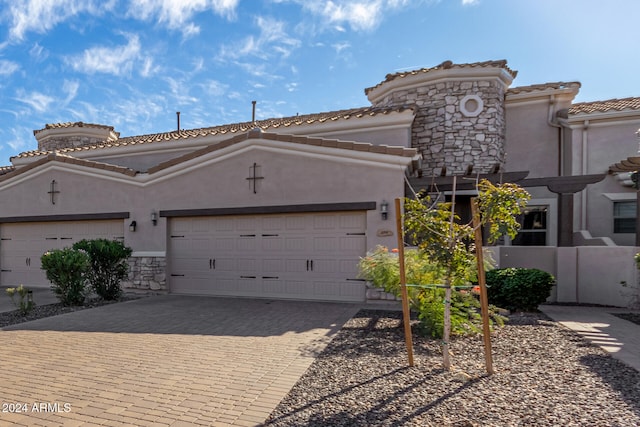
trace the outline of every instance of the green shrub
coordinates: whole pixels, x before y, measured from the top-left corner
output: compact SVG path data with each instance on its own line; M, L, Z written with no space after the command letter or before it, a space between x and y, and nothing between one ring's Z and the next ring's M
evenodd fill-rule
M554 276L544 271L538 269L518 268L503 268L486 272L486 280L488 288L488 297L490 303L500 307L514 311L532 311L537 309L538 305L544 303L550 295L551 289L555 282Z
M368 253L359 263L359 276L376 286L399 297L401 293L400 284L398 256L394 249L390 252L384 246L379 246L373 251ZM441 338L443 334L445 289L440 287L420 287L408 286L408 292L409 302L412 309L417 312L422 328L430 335L436 338ZM475 293L476 289L465 288L461 287L452 292L451 317L451 335L467 335L481 332L480 304ZM405 271L407 284L416 285L438 285L444 282L444 270L428 260L423 253L415 249L407 249L405 253ZM504 322L504 318L495 313L492 306L490 312L492 321L501 326ZM477 272L473 270L466 273L471 281L475 277Z
M90 267L89 258L86 252L72 249L73 248L65 248L49 251L42 255L41 260L41 268L45 270L47 279L52 283L52 289L58 299L65 305L80 305L84 302L86 294L86 273Z
M85 240L74 243L73 248L77 250L84 250L88 254L91 267L87 273L87 278L90 286L96 294L106 300L116 300L121 296L122 290L119 283L128 275L128 267L127 260L131 254L132 250L119 241L104 239Z
M32 296L32 291L28 289L22 285L21 285L16 288L7 288L6 291L13 303L22 315L26 315L32 310L35 305ZM19 301L14 300L16 293L19 297Z

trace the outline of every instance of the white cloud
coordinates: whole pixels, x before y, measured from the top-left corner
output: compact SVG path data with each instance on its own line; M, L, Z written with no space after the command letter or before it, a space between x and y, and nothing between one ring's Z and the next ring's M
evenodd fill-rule
M5 143L14 151L23 150L28 144L27 140L31 143L33 132L25 127L19 126L10 130L13 136L14 137L10 140Z
M478 0L462 0L462 4L465 6L470 5L475 5L479 4L480 1Z
M40 33L44 33L54 28L57 24L77 15L84 13L98 16L114 8L117 0L24 0L18 1L4 0L5 8L2 14L3 18L10 22L9 34L11 39L20 41L24 39L26 33L31 31Z
M236 59L247 56L254 56L265 60L271 58L273 52L278 53L280 57L288 58L292 51L299 47L301 43L299 40L289 36L285 29L285 22L267 17L256 17L256 24L259 30L258 36L248 36L244 40L228 46L223 46L220 54L217 58L224 60L228 58Z
M209 10L228 19L234 19L239 0L131 0L128 12L128 15L138 19L147 20L157 20L158 23L166 25L169 29L182 31L183 35L186 37L200 33L200 28L191 21L195 14Z
M80 85L78 81L64 80L62 89L66 96L65 100L63 102L63 106L68 105L76 96Z
M342 32L346 31L345 25L350 27L353 31L369 31L375 29L383 19L386 13L409 5L419 0L332 0L328 1L324 0L278 0L282 2L288 1L299 4L306 11L320 18L325 24L330 26L335 30Z
M26 93L25 91L20 89L17 92L16 100L23 103L27 105L38 112L42 113L48 111L50 106L55 100L53 97L37 92Z
M141 47L139 39L137 35L128 35L128 43L122 46L110 47L99 46L85 50L83 54L76 56L67 58L67 62L77 71L89 74L100 73L112 74L118 76L128 74L133 68L134 62L141 59ZM150 70L150 65L146 57L143 69L143 73Z
M337 43L332 45L332 46L336 51L339 55L343 50L350 48L351 46L352 45L348 42L340 42L342 43Z
M0 59L0 76L8 76L14 73L20 69L20 65L17 63L12 61Z
M203 89L207 95L214 97L218 97L224 95L228 87L227 85L220 82L216 80L205 80L202 84Z
M49 54L47 50L42 46L38 43L35 43L33 47L29 50L29 55L33 58L38 62L42 62L42 61L46 60Z

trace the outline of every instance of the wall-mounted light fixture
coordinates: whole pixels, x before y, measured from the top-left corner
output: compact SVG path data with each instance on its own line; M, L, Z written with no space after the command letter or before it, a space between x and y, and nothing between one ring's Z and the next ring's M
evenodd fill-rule
M157 225L158 217L157 213L154 211L152 211L151 214L151 221L154 226L156 226Z
M387 201L383 200L381 204L380 205L380 212L382 220L387 220L388 218L388 209L389 205Z
M131 222L129 226L129 231L134 232L136 231L137 224L135 220Z

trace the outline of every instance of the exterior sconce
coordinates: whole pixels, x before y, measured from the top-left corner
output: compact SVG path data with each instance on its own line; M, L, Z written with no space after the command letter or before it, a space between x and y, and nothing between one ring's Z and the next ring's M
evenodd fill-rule
M136 231L137 224L135 220L131 222L129 226L129 231L134 232Z
M156 226L157 225L158 217L157 213L154 211L152 211L151 214L151 221L154 226Z
M388 218L388 207L389 205L387 201L383 200L380 206L380 212L382 220L387 220Z

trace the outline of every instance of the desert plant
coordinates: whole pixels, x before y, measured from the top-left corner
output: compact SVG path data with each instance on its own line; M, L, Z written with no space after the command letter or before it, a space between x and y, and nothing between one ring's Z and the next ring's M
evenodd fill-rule
M432 200L428 195L422 194L415 200L405 199L404 228L415 240L419 249L431 260L443 269L444 274L442 282L445 290L444 305L443 338L442 342L444 367L448 370L451 365L449 354L449 339L451 332L451 306L453 288L463 285L469 281L468 273L475 262L475 245L466 244L474 238L475 230L471 223L463 224L455 211L455 197L456 177L454 177L451 202L447 203ZM496 185L483 178L477 185L478 197L471 203L477 203L479 210L479 223L488 226L488 240L491 244L504 234L514 237L519 227L516 216L520 214L530 197L529 193L515 184L507 183Z
M73 248L77 250L84 250L88 254L90 263L90 268L87 273L87 278L90 286L95 293L106 300L116 300L121 296L122 290L119 283L128 275L128 265L126 261L132 252L131 248L127 247L122 243L114 240L103 239L85 240L74 243Z
M444 306L445 290L440 284L444 281L445 270L427 259L424 253L416 249L405 249L405 266L410 306L418 315L422 329L428 334L436 338L441 338L443 334L444 320ZM361 259L359 265L359 277L368 281L377 287L382 288L387 292L400 296L399 264L397 250L389 251L385 246L378 246ZM480 304L468 284L476 275L475 266L471 265L466 274L468 280L465 285L458 288L452 293L451 308L451 334L455 336L473 334L481 332ZM492 310L491 317L493 322L499 325L503 325L504 319Z
M51 287L57 298L65 305L80 305L84 302L86 294L86 274L90 267L89 257L85 251L67 248L49 251L42 255L41 260L41 268L45 270L47 279L52 283Z
M518 311L531 311L536 310L538 306L546 301L550 294L551 289L555 282L554 276L544 271L538 269L520 268L505 268L490 271L486 273L486 277L488 292L488 298L490 303L509 310Z
M32 291L21 285L16 288L7 288L6 291L13 303L22 315L26 315L32 310L35 305L32 296ZM19 297L19 301L14 300L16 295L20 296Z

